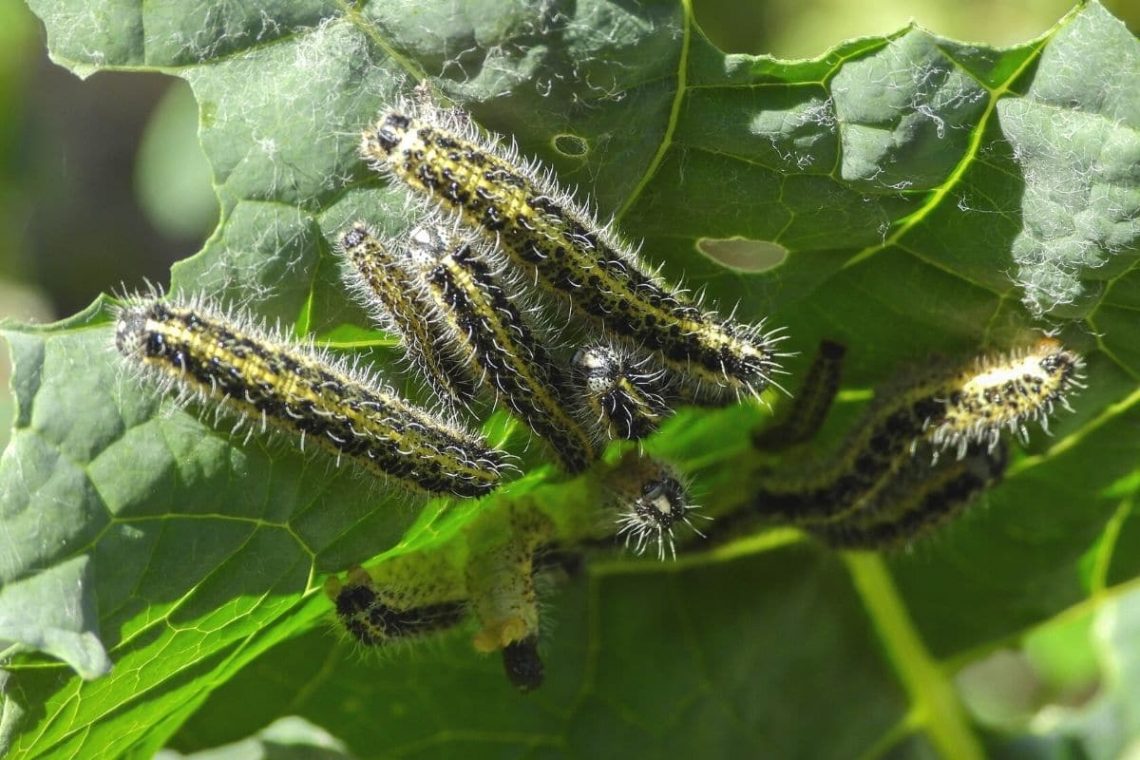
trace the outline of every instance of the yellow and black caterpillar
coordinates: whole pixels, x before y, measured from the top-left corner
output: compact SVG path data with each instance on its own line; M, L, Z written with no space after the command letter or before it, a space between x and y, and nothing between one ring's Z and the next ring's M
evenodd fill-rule
M482 439L407 401L372 376L353 370L326 352L290 343L239 316L228 315L201 299L186 304L154 298L130 298L117 314L114 344L128 362L162 390L197 397L203 406L234 415L241 424L264 429L269 426L295 436L301 448L308 439L339 459L348 459L366 470L412 490L432 494L472 497L487 494L499 484L507 462L505 453L489 447Z

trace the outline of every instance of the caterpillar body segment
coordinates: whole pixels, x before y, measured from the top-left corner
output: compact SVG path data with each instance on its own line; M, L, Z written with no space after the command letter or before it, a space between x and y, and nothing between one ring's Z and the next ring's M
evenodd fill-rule
M344 584L333 577L326 585L326 591L333 601L339 621L355 640L364 646L381 646L417 638L449 629L462 621L469 610L461 574L437 555L396 557L374 568L377 578L360 568L350 571Z
M836 341L822 340L815 357L806 374L786 416L776 423L755 432L752 439L754 447L760 450L781 450L810 440L819 431L831 407L839 388L846 347Z
M897 474L868 509L850 519L808 527L811 532L833 547L842 549L887 550L909 545L951 519L962 511L981 494L1000 482L1008 464L1009 448L1007 441L1001 441L991 449L988 444L970 443L964 457L934 461L929 457L915 457Z

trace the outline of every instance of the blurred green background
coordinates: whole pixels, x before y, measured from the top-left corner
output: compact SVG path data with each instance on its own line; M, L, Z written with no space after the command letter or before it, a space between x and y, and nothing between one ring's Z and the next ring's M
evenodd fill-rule
M0 317L44 322L79 311L101 292L137 288L147 279L165 286L170 263L196 251L216 224L217 212L210 172L196 139L197 111L188 86L179 79L151 74L101 72L82 82L47 59L42 26L20 0L0 0L0 221ZM1090 749L1110 730L1121 730L1114 712L1140 710L1135 692L1119 675L1140 659L1136 646L1120 648L1113 643L1140 638L1140 622L1113 609L1090 612L1051 626L962 670L957 680L961 696L977 720L1025 744L1026 756L1039 756L1032 744ZM879 0L692 0L697 18L707 35L725 51L769 54L782 58L815 57L843 39L894 32L913 20L936 33L956 39L1005 46L1029 40L1050 28L1071 6L1066 0ZM1140 0L1109 0L1104 4L1135 31L1140 28ZM0 447L6 442L11 411L11 396L0 391ZM0 388L7 388L6 356L0 358Z

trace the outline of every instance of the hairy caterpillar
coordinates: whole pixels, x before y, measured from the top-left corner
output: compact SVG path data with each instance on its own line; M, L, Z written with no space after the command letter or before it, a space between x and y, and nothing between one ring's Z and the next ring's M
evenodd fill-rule
M579 349L573 358L576 386L582 394L582 416L593 421L602 440L609 438L640 439L652 434L671 412L660 392L665 373L647 367L647 360L636 360L630 355L608 344L595 344Z
M332 600L340 623L356 641L366 646L385 646L435 633L459 624L471 611L480 625L472 643L479 652L500 651L508 680L523 692L541 686L544 670L538 651L539 611L535 581L536 557L552 539L554 526L544 514L526 505L490 512L484 520L474 522L464 533L464 551L436 547L389 558L368 570L352 569L344 582L334 577L326 581L325 591Z
M343 273L345 282L376 320L390 332L400 337L403 347L441 401L469 406L475 396L474 379L462 365L439 325L430 318L430 305L421 292L416 275L409 269L407 258L396 251L394 243L377 239L363 223L358 222L340 238L339 247L344 259Z
M551 172L523 159L496 138L486 138L463 117L425 105L419 109L400 106L387 111L363 137L361 152L374 168L418 191L501 247L508 257L561 303L568 304L600 328L645 350L655 351L678 376L692 381L695 395L710 400L762 392L778 369L776 345L782 338L757 326L747 326L707 310L645 267L633 249L555 183Z
M152 298L132 298L117 313L115 339L117 350L163 390L175 390L198 397L203 404L232 413L241 421L273 427L298 436L301 446L310 438L339 459L343 457L415 491L478 497L497 487L506 463L506 455L477 438L410 404L364 373L351 370L340 360L311 348L291 345L242 319L226 316L200 299L185 305Z
M675 527L684 524L699 536L705 537L692 523L690 513L700 508L692 503L688 490L677 471L658 459L645 457L629 452L619 467L607 475L606 486L612 494L619 511L617 536L625 536L625 544L640 554L651 544L656 543L658 558L664 560L666 548L675 559Z
M888 477L902 466L921 443L928 443L934 459L944 449L953 448L961 459L972 444L996 449L1002 430L1014 430L1024 439L1027 422L1036 418L1043 426L1057 403L1066 404L1067 393L1081 386L1083 359L1049 337L1028 348L1004 354L985 355L959 367L937 368L910 379L894 383L878 393L869 411L831 462L812 472L794 474L776 473L765 479L761 492L756 497L756 508L766 514L801 523L824 523L861 509L889 482Z
M930 456L916 456L909 461L866 509L848 519L820 525L808 526L808 530L835 548L860 549L889 549L909 542L949 520L981 493L989 489L1001 480L1008 462L1008 444L1002 441L992 448L976 443L968 445L966 454L960 458L932 462Z
M578 473L593 463L597 453L590 435L568 411L569 395L565 376L523 317L489 267L472 246L461 242L450 244L433 231L421 229L416 237L415 261L437 315L468 362L485 374L490 390L530 427L540 437L548 442L567 473Z
M679 475L667 465L629 451L599 482L579 478L569 486L577 496L561 504L533 495L512 503L494 499L449 542L383 560L367 570L350 570L344 583L333 577L325 584L340 623L356 641L367 646L383 646L436 632L459 623L466 614L474 615L478 626L471 643L479 652L500 652L507 679L523 692L539 687L545 670L537 649L542 627L538 578L557 570L573 575L580 568L584 549L613 544L614 535L624 535L640 549L656 541L661 557L667 544L672 549L672 530L678 523L689 523L691 507ZM622 516L614 520L615 508Z

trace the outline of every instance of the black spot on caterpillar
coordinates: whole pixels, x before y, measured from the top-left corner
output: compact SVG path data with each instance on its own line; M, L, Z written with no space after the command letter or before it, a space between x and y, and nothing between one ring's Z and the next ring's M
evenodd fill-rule
M609 334L622 338L638 349L655 351L675 374L691 382L695 395L710 401L763 392L778 369L776 345L782 338L757 326L747 326L709 311L645 267L635 251L555 183L551 172L523 159L496 138L484 136L463 116L426 105L420 108L399 106L383 113L375 127L364 133L361 151L375 169L404 183L498 245L510 260L557 300L568 305Z
M348 368L343 361L310 347L293 345L238 316L226 315L200 299L187 305L152 298L131 298L117 313L115 343L120 353L163 391L196 397L205 406L234 415L240 422L265 429L268 425L296 436L302 448L306 439L315 441L339 460L343 457L408 488L426 493L480 496L497 487L507 456L474 436L405 401L369 375Z

